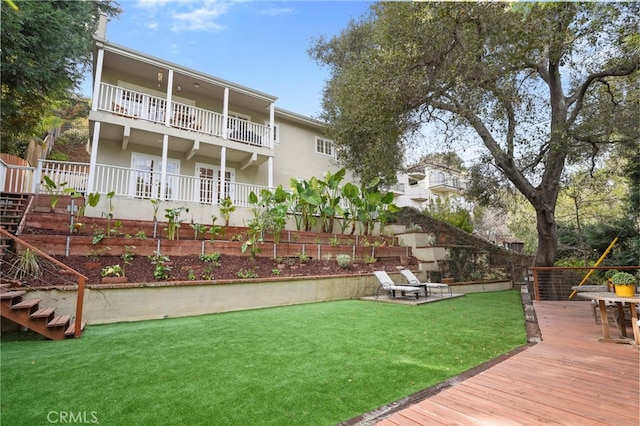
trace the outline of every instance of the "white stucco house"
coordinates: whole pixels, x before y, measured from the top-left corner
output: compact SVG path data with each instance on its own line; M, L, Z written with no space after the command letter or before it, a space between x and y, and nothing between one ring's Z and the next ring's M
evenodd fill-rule
M243 221L242 207L248 207L248 193L281 185L288 190L291 178L302 179L321 178L328 172L339 171L333 142L323 136L323 122L277 107L277 97L269 94L115 44L106 39L106 18L94 38L93 95L89 118L90 136L90 164L41 161L34 179L36 189L44 174L84 193L116 193L111 201L115 217L150 220L152 213L151 199L162 200L161 210L180 205L188 206L193 220L208 224L221 200L228 196L238 208L237 221ZM106 198L102 196L101 205L92 213L98 215L105 209ZM349 172L344 181L352 181Z
M458 170L432 162L425 161L407 168L407 171L398 175L398 183L391 188L395 195L395 204L401 207L412 207L422 210L428 206L430 201L447 200L455 206L466 207L462 195L467 186L467 177L464 171Z

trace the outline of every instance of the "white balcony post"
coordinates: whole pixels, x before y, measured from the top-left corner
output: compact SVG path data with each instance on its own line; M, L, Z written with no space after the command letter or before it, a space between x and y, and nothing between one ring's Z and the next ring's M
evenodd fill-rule
M99 48L97 54L96 67L94 77L95 79L93 88L93 92L92 99L93 97L92 108L91 106L92 111L97 111L98 104L100 103L100 88L102 71L104 59L104 48Z
M40 189L42 177L43 162L46 160L40 159L39 159L35 174L33 183L32 188L32 192L36 194L40 192Z
M90 156L89 173L87 184L86 192L90 193L94 191L96 170L98 146L99 142L100 130L101 122L94 122L94 130Z
M268 146L271 150L272 149L274 148L275 126L275 106L274 102L271 102L269 107L270 123L269 138L269 142Z
M268 186L271 191L273 188L273 157L269 155L267 165L268 163Z
M219 176L220 182L220 200L223 200L226 196L226 147L223 146L221 149L220 170L220 178Z
M167 82L167 99L165 117L165 126L169 127L171 125L172 107L172 96L173 74L173 70L169 69L168 73Z
M168 136L166 133L163 137L163 142L162 155L161 166L160 199L162 200L166 200L166 189L167 175L166 177L167 172L168 150Z
M224 90L223 111L223 119L222 138L227 140L228 136L228 122L229 100L229 88L225 86Z

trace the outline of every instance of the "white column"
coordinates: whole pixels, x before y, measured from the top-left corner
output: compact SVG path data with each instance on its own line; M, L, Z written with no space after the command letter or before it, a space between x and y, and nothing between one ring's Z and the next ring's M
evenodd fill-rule
M100 87L101 79L104 57L104 48L99 48L97 54L96 67L94 75L94 81L92 99L93 97L92 108L91 106L92 111L97 111L97 108L100 101Z
M271 149L275 148L274 147L275 125L275 105L272 101L269 108L270 123L269 142L268 147Z
M172 103L172 97L173 75L173 70L169 69L168 73L167 82L167 99L165 115L165 126L169 127L171 123L172 111L173 110Z
M86 190L87 193L95 192L95 185L97 162L97 156L100 133L101 122L95 122L94 125L93 136L91 148L90 158L89 173L87 185Z
M229 103L229 88L225 86L224 90L223 111L223 124L222 135L223 139L227 139L228 137L228 115L229 107L228 109Z
M166 177L167 172L168 152L168 136L166 133L163 137L163 142L161 166L160 199L162 200L166 200L166 191L167 175Z
M220 199L223 200L227 196L226 191L226 147L223 146L221 149L220 172Z
M268 159L268 186L270 190L272 190L274 185L273 184L273 158L271 155Z

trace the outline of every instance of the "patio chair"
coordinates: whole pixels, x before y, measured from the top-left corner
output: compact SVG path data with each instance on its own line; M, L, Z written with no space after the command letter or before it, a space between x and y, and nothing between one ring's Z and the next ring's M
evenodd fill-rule
M428 296L429 290L438 289L440 292L441 299L443 297L445 292L448 292L449 296L452 297L452 291L450 287L446 284L442 283L420 282L418 278L413 274L413 272L407 269L400 270L400 272L410 285L417 286L417 285L426 286L427 292L427 298Z
M377 299L379 293L381 289L387 292L387 295L391 298L396 298L396 292L400 292L401 297L414 297L415 299L419 299L422 289L421 287L400 285L396 285L390 277L385 271L374 271L374 274L377 279L379 283L379 287L376 291L375 298Z

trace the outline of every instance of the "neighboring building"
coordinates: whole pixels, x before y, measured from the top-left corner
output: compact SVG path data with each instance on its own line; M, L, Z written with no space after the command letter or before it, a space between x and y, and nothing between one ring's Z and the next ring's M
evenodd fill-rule
M113 215L124 218L151 219L152 209L149 199L163 200L162 211L175 205L188 205L192 219L201 223L209 223L217 205L226 197L230 197L235 206L247 207L249 192L283 185L287 190L291 178L304 179L321 178L329 171L338 171L333 141L323 138L324 123L277 107L275 96L246 87L112 43L105 39L106 22L102 22L95 40L92 107L89 117L91 153L89 165L75 166L63 163L46 162L40 171L85 193L98 192L104 194L114 191ZM93 212L87 208L87 215L106 211L103 204ZM236 222L247 218L239 213Z
M466 188L467 182L465 173L461 171L452 169L432 162L424 162L409 167L406 172L398 175L398 183L390 189L395 193L395 204L402 207L413 207L422 210L428 207L430 201L436 201L439 197L442 201L448 200L455 205L464 207L463 203L462 194Z

